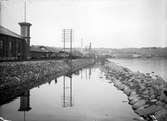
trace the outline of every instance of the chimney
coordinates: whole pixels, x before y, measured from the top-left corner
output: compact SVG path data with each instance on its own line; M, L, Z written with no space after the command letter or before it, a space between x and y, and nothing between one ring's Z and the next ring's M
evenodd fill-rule
M26 22L23 22L19 23L19 24L21 28L21 35L25 40L26 41L25 46L25 50L24 55L25 59L30 59L30 27L32 24Z

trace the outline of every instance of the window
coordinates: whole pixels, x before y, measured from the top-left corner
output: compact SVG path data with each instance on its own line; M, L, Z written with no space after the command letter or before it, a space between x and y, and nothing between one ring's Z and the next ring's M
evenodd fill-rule
M12 42L10 40L9 45L9 49L11 52L12 48Z
M3 40L0 40L0 49L3 49Z
M8 54L9 57L11 57L12 53L12 43L13 42L9 41Z
M4 47L3 43L4 44L3 40L0 40L0 57L3 57L4 56L4 52L3 47L4 49L3 45Z

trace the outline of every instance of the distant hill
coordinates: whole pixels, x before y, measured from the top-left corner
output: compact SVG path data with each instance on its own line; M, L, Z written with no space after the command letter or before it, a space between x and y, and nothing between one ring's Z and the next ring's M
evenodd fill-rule
M120 58L145 58L158 57L162 57L167 58L167 47L163 48L152 47L148 48L150 47L146 48L132 48L116 49L112 49L106 48L108 49L102 48L97 48L95 49L97 54L100 55L104 55L109 57Z

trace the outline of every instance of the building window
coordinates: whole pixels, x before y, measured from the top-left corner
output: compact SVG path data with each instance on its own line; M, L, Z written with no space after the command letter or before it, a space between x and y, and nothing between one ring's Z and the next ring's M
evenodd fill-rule
M11 53L12 47L12 42L10 40L9 45L9 49Z
M0 49L3 49L3 40L0 40Z
M13 42L9 41L9 46L8 50L9 48L8 52L8 56L11 57L12 53L12 43Z
M4 52L3 47L4 46L3 43L4 45L3 40L0 40L0 57L3 57L4 56Z

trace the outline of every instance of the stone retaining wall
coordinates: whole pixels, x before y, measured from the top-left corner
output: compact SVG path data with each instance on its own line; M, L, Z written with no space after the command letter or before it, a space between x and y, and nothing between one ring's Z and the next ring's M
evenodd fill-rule
M33 61L19 62L13 63L15 62L1 63L0 66L0 89L19 85L20 84L27 82L35 81L39 81L43 78L52 75L58 76L64 73L68 73L70 71L75 71L75 70L94 63L95 62L91 59L75 59L77 60L72 60L72 64L69 63L71 62L61 60L57 61L56 60L38 61Z
M105 73L106 78L112 81L110 82L115 84L114 85L114 86L121 90L128 96L129 104L132 105L133 111L142 117L143 117L143 120L152 121L167 121L167 82L157 75L146 73L146 74L138 72L133 72L127 68L120 66L116 65L116 64L108 61L102 69Z
M94 64L94 60L92 59L76 59L71 61L67 60L62 60L56 61L58 60L37 61L16 62L10 62L0 63L0 97L1 97L0 101L0 105L12 100L18 96L19 96L25 91L38 86L44 83L49 82L54 79L55 79L60 76L67 74L71 75L70 74L82 68L91 64Z

